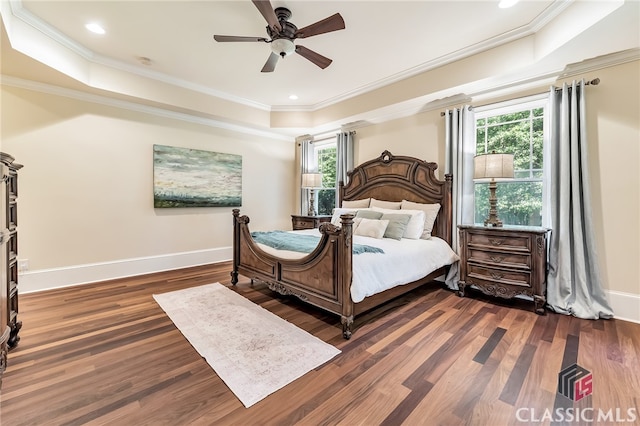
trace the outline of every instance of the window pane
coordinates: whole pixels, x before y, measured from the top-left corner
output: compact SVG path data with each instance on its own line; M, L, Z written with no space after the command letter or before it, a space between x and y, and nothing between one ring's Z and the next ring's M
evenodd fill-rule
M316 207L319 215L331 215L335 205L336 168L336 157L337 149L335 144L321 145L317 150L318 171L322 174L322 183L323 189L316 191Z
M335 188L336 182L336 145L332 145L318 150L317 159L318 157L318 171L323 174L322 183L324 188Z
M530 226L541 226L542 222L542 182L536 181L531 182L498 182L496 192L498 216L504 224ZM482 223L489 215L489 183L475 183L475 223Z
M543 156L545 100L541 100L531 109L529 104L519 111L517 105L510 106L507 114L504 107L499 107L500 114L491 115L483 114L482 118L476 121L476 153L480 154L489 152L508 153L514 154L514 179L498 182L497 189L497 202L498 215L505 225L541 226L542 218ZM475 223L483 223L489 214L489 193L488 182L475 182Z

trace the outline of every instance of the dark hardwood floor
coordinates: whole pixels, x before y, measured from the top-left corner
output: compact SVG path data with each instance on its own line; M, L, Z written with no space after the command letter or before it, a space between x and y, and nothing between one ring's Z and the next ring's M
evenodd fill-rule
M356 319L353 338L343 341L339 319L293 299L277 295L261 285L242 280L235 291L342 350L341 354L247 410L185 339L153 299L152 294L215 282L229 285L230 263L218 264L25 295L20 297L21 341L10 354L0 393L1 425L263 425L429 425L586 424L614 424L617 419L640 425L640 325L616 320L589 321L550 313L542 317L533 313L530 301L498 301L473 293L473 298L460 298L434 282ZM559 371L576 363L592 374L592 393L575 403L557 392ZM580 421L568 422L570 413Z

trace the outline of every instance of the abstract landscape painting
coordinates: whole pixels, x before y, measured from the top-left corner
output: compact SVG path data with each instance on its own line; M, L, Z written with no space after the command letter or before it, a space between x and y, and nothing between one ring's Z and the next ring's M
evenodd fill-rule
M153 161L154 181L154 207L159 208L184 207L220 207L241 206L242 200L242 157L237 155L185 148L160 145L154 145Z

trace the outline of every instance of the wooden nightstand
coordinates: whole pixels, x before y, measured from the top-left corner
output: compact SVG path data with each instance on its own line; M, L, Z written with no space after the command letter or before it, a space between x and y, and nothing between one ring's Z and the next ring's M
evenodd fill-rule
M459 225L460 245L460 267L459 296L464 297L466 286L474 285L486 294L506 298L512 298L518 295L525 295L533 298L535 313L545 314L546 290L547 238L548 230L544 228L507 226L503 227L491 227L464 225Z
M297 230L319 228L320 224L326 222L330 222L332 217L331 215L318 215L314 216L300 215L292 215L292 224L293 230Z

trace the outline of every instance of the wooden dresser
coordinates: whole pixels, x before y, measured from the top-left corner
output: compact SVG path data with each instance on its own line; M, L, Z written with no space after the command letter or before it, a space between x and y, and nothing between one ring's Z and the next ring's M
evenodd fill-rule
M530 296L533 300L535 313L545 314L546 292L547 243L548 230L544 228L507 226L503 227L490 227L466 225L459 225L460 243L460 267L459 296L464 297L466 287L473 285L486 294L506 298L512 298L518 295Z
M7 354L9 349L17 345L19 338L18 333L22 325L18 318L18 277L17 248L18 244L17 235L17 198L18 192L17 171L23 166L16 163L13 157L4 153L0 153L0 176L2 180L0 186L0 243L1 250L0 259L0 387L3 374L7 364Z
M300 215L292 215L292 224L293 230L311 229L318 228L320 224L326 222L330 222L332 217L331 215L318 215L314 216Z

